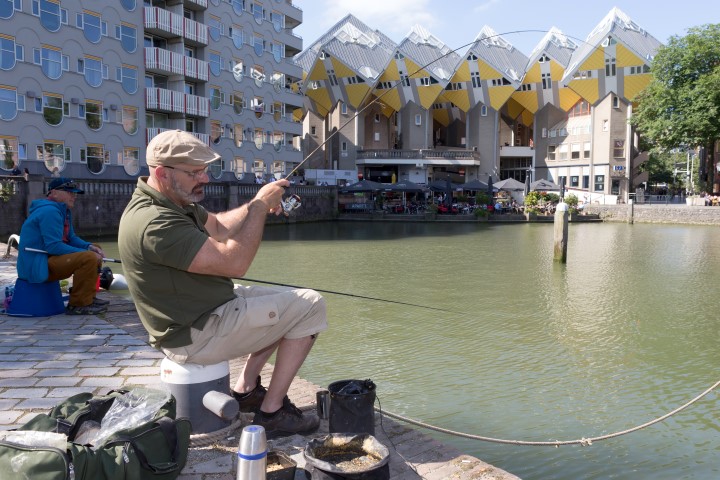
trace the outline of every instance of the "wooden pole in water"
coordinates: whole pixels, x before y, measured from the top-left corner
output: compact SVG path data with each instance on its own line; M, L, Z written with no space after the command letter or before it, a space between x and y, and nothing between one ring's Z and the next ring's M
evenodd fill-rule
M569 215L567 203L561 202L557 206L554 218L554 260L562 263L566 263L567 257L568 225Z

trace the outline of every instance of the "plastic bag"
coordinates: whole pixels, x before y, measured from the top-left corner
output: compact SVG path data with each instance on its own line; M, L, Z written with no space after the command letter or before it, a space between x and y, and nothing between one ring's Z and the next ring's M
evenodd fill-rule
M0 441L5 441L31 447L51 447L59 449L64 452L67 448L68 435L53 432L31 431L0 431Z
M117 431L138 426L150 421L156 414L171 398L170 392L161 390L145 388L135 388L126 394L117 398L102 420L100 428L94 435L88 435L88 443L95 446L101 445L109 437Z

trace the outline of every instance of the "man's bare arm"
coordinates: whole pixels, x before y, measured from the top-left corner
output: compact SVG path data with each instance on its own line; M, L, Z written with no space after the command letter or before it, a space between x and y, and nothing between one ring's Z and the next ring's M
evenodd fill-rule
M264 186L249 203L230 211L219 214L209 214L205 227L210 236L195 256L188 270L194 273L232 277L243 277L248 270L257 252L261 241L267 214L272 213L278 213L283 209L280 205L285 186L289 185L288 180L280 180Z

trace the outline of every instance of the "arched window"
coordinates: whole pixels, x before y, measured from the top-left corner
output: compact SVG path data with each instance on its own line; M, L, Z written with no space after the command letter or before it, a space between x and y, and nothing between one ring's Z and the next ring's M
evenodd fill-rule
M126 52L131 53L135 52L137 48L137 29L134 25L126 23L122 23L116 27L116 37L120 42L122 47Z
M52 126L57 126L62 122L64 110L63 99L61 95L45 94L43 96L43 117L48 124Z
M102 111L102 103L88 100L83 107L81 104L81 113L84 113L84 118L85 116L87 126L92 130L99 130L102 126L103 122Z
M57 0L39 0L32 3L33 15L41 17L40 18L41 25L47 30L51 32L55 32L59 30L63 21L67 22L66 14L60 7L60 2Z
M0 85L0 120L4 120L7 121L12 120L16 117L18 109L18 97L16 88L3 86Z
M16 54L21 54L22 48L17 46L14 37L0 35L0 69L5 70L11 70L16 64L17 58Z
M123 106L122 113L122 122L124 131L129 134L132 135L136 134L138 130L138 111L137 107L129 106Z
M122 165L125 171L129 175L134 176L138 174L140 170L139 153L139 149L132 147L124 147L122 154L118 154L119 158L119 164Z
M87 164L87 167L90 172L96 174L102 173L105 167L105 162L109 163L109 159L103 145L99 144L88 144L86 148L81 149L81 156L80 161Z

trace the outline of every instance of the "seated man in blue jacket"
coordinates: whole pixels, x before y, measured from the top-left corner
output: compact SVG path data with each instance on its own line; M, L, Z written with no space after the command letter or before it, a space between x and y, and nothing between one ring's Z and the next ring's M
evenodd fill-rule
M104 254L100 246L87 242L76 235L72 223L71 210L78 194L85 194L71 179L61 177L51 180L46 199L33 200L30 207L30 214L23 224L20 234L19 254L17 263L18 277L32 283L39 283L64 279L73 276L72 287L66 313L72 315L95 315L106 311L107 301L95 298L97 278Z

